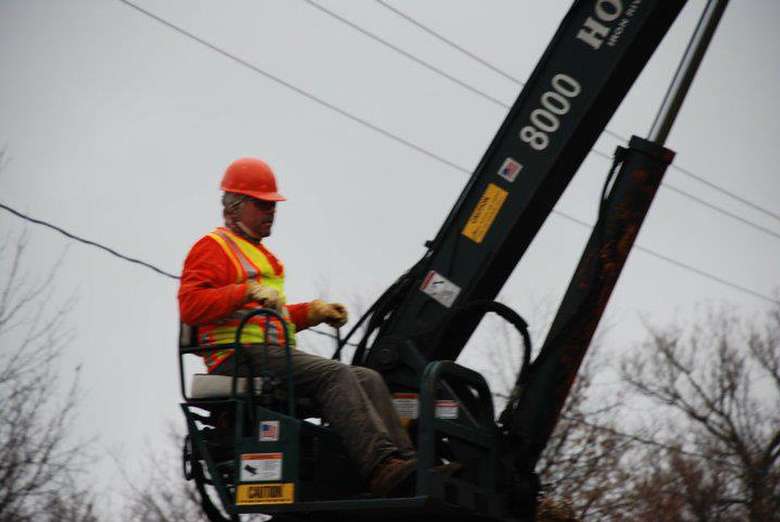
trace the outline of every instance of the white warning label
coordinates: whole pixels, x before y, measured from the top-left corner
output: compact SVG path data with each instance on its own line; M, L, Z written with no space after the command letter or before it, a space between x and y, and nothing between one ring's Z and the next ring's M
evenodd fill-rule
M282 479L282 467L283 455L280 451L273 453L260 453L242 454L241 458L240 481L245 482L278 481Z
M458 419L458 405L456 401L452 400L437 400L435 407L435 417L442 419Z
M455 284L440 274L434 271L430 271L425 278L420 288L422 291L449 309L456 299L461 289Z
M393 396L393 403L400 418L401 417L412 419L417 419L419 416L419 399L417 394L413 393L395 393Z

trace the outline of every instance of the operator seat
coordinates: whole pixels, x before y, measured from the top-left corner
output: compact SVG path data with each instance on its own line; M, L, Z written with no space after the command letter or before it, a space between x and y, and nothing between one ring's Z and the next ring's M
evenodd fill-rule
M208 406L210 401L220 401L231 398L233 391L233 380L236 380L236 396L246 396L250 389L250 379L246 377L235 377L228 375L223 375L203 373L195 373L191 376L189 388L185 385L184 368L184 356L189 354L200 355L211 350L221 350L234 348L235 343L216 345L201 345L197 343L198 336L197 327L180 322L179 346L180 362L180 380L182 396L188 403L197 402L199 407L210 411ZM251 387L254 391L258 403L277 411L283 411L287 400L287 394L281 385L285 376L254 376ZM300 419L321 417L311 398L295 396L296 417Z

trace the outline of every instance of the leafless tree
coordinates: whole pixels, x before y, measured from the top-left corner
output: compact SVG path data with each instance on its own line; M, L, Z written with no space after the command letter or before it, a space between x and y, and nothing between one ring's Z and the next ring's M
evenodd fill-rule
M49 521L91 522L96 520L90 496L76 486L82 460L83 445L69 440L77 402L78 367L74 370L69 385L63 385L59 376L63 351L73 335L66 325L71 302L55 305L52 297L57 269L35 282L26 267L30 260L27 236L23 233L12 236L7 232L0 244L0 413L0 522Z
M595 373L602 366L599 354L600 336L591 347L567 400L556 428L536 468L544 487L544 494L550 501L545 507L565 505L579 520L608 520L616 513L620 512L625 501L621 491L628 474L623 461L642 441L619 431L616 419L620 418L622 401L619 395L606 399L595 396L593 385ZM503 321L492 321L489 317L486 321L487 328L479 338L484 347L480 372L488 377L498 406L504 405L520 369L522 340L509 324ZM533 322L543 325L545 312L540 309ZM531 333L538 338L538 329ZM565 520L557 517L549 520Z
M620 431L617 422L621 415L621 403L619 399L595 401L592 386L596 358L592 358L584 366L577 378L562 412L560 420L541 458L537 470L549 496L568 501L579 520L608 520L623 509L625 502L623 487L631 473L624 462L639 444L639 440Z
M122 470L128 489L127 503L123 520L130 522L209 522L201 507L200 498L193 482L185 481L182 475L181 450L182 436L173 429L168 434L169 444L161 451L153 452L147 455L143 475L131 477ZM118 463L121 468L124 464Z
M780 307L773 310L762 324L744 324L730 311L711 312L703 322L693 328L650 328L650 337L641 350L626 358L621 368L624 380L639 397L652 401L658 408L653 417L667 420L655 426L674 450L648 454L637 468L637 476L631 493L634 510L631 520L654 520L662 509L665 520L734 521L768 522L780 520L780 354Z

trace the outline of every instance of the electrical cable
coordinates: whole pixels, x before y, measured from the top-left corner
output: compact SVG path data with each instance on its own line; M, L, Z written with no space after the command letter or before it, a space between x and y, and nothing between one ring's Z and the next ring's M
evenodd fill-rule
M116 0L155 20L173 30L203 45L234 62L259 74L274 82L283 86L339 114L376 132L453 168L469 173L467 169L448 160L376 125L318 97L311 93L288 82L232 54L170 22L146 10L127 0Z
M509 105L470 85L444 72L440 69L399 48L365 29L318 4L312 0L302 0L305 2L341 22L436 73L441 75L477 94L507 109ZM662 186L705 207L724 215L775 238L780 240L780 233L769 229L702 199L667 182L663 182ZM425 28L426 31L471 57L477 56L467 51L429 29ZM557 209L552 211L567 219L592 228L592 225L588 225ZM708 181L708 185L742 202L747 202L743 199L709 182ZM590 151L612 162L612 157L594 147ZM380 4L396 13L401 14L398 10L389 6L381 0L374 0ZM751 206L771 216L776 215L752 203ZM609 130L610 134L624 141L628 139ZM503 76L507 77L521 85L525 83L505 74ZM482 59L477 60L494 70L494 67ZM648 249L637 245L642 250L652 255L656 254ZM655 255L660 259L669 260L666 256ZM423 28L425 27L414 21L415 26ZM470 174L464 167L458 169ZM401 15L408 20L413 20L406 15ZM673 262L678 266L683 266L683 263ZM701 177L693 176L696 180L701 180ZM762 295L750 291L754 296ZM722 279L718 282L725 283ZM701 271L695 270L701 275Z
M720 214L742 223L756 230L764 233L777 239L780 239L780 233L751 221L745 218L707 201L693 194L668 183L669 182L663 181L661 187L676 193L705 207ZM608 154L594 148L590 151L607 160L612 161L613 157Z
M479 63L512 82L522 85L523 83L520 79L506 72L479 56L458 45L430 28L422 24L415 19L403 12L381 0L374 0L379 4L403 18L414 25L460 52L468 56Z
M525 82L494 65L486 60L418 21L406 13L382 0L374 1L438 40L450 47L465 55L512 82L520 86L524 86ZM780 221L780 213L771 211L712 182L683 167L672 164L671 168L711 188L716 191L774 219ZM628 141L628 137L606 128L604 133L624 142ZM661 185L682 193L682 191L665 183ZM597 153L608 158L610 156L593 149ZM733 216L717 206L720 211ZM741 221L746 222L743 218L737 218ZM766 231L763 227L757 227ZM751 226L756 225L750 222Z
M486 99L503 108L510 108L504 102L473 86L447 73L443 70L396 46L388 41L352 22L332 11L311 0L301 0L368 37L376 41L398 53L466 89Z
M511 105L504 102L469 84L445 72L441 69L394 45L386 40L311 0L302 0L305 2L366 36L434 72L448 79L458 85L505 109L509 109ZM712 210L738 221L759 231L780 239L780 234L691 194L664 181L662 186ZM498 69L435 32L414 21L413 23L427 32L461 52L494 70ZM717 188L721 192L743 202L747 201L709 182L709 186ZM611 156L593 147L590 152L605 158L611 161ZM625 142L629 140L607 128L604 132ZM501 74L522 87L525 83L507 74ZM383 6L400 15L400 11L389 6L381 0L375 0ZM766 214L774 216L771 212L751 203L752 208L757 208ZM411 22L413 19L407 15L401 15ZM694 179L700 180L703 178L693 175Z
M667 183L662 183L663 187L698 203L703 206L707 207L714 211L738 221L739 221L757 230L774 237L780 240L780 233L752 222L736 214L719 207L677 187L672 186Z
M342 342L346 341L364 321L370 318L367 324L363 335L353 355L352 364L366 364L366 352L370 339L375 332L381 333L392 318L394 312L398 307L401 301L407 294L419 273L420 267L424 266L424 257L386 289L383 293L362 316L359 321L352 329L349 334Z
M0 202L0 208L1 208L29 222L49 228L56 231L69 238L84 244L98 248L122 260L143 266L150 269L159 274L172 279L179 280L180 276L175 275L161 269L150 263L124 255L111 248L105 246L99 243L80 237L65 230L58 226L52 224L45 221L33 218L10 207ZM306 330L321 335L336 338L335 335L312 328ZM347 342L348 336L340 344L356 347L359 345L353 343Z
M505 102L444 71L440 68L404 50L353 22L322 6L311 0L301 0L366 36L422 66L479 96L506 110L511 108L511 104Z
M449 166L467 174L471 174L470 170L407 140L359 117L273 75L197 36L126 0L117 0L168 26L172 29L193 39L232 60L284 86L381 134ZM311 0L302 0L307 3L367 36L372 38L386 46L479 95L484 97L508 109L510 106L471 86L406 52ZM708 208L738 221L759 231L780 239L780 234L717 206L665 182L663 186ZM552 211L562 217L571 221L578 222L574 217L556 209ZM593 147L590 151L610 161L611 156ZM621 135L611 133L619 138L625 140ZM718 186L708 182L709 186L716 187ZM720 191L729 194L724 188ZM763 213L772 213L762 209ZM737 197L741 201L748 201ZM450 44L459 49L455 44Z
M160 17L135 5L127 0L116 0L155 20L167 27L199 43L241 65L293 91L354 121L443 163L459 171L470 174L469 170L389 132L307 92L227 52ZM699 269L687 264L656 252L637 243L634 247L652 256L695 273L706 278L773 304L779 304L780 300L775 299ZM2 204L3 208L29 221L55 229L67 236L98 247L116 256L147 267L165 276L177 279L178 277L142 261L127 257L99 244L78 238L51 224L30 218ZM553 213L586 228L594 228L591 224L558 210L553 209Z
M731 192L704 178L695 174L691 171L682 167L672 164L671 168L678 171L715 190L743 204L776 220L780 221L780 213L777 213L764 208L746 199Z
M159 274L172 279L177 280L181 278L142 260L130 257L94 241L88 240L71 233L58 226L45 221L33 218L10 207L0 201L1 208L29 222L46 227L56 231L69 238L90 246L100 249L122 260L143 266L150 269ZM778 300L741 286L682 262L656 252L636 243L634 247L652 256L684 269L691 271L701 276L771 303L780 304ZM358 344L348 342L348 340L356 330L360 323L349 332L346 337L341 340L341 344L359 348ZM589 223L571 217L574 222L586 227L592 227ZM309 330L320 335L336 337L332 334L313 329Z
M113 249L93 241L85 239L69 232L57 226L42 220L36 219L22 213L0 202L0 208L5 210L29 222L50 228L60 233L69 238L77 241L97 248L107 252L116 257L129 262L141 265L169 278L178 280L180 277L163 270L147 262L134 258L126 256Z

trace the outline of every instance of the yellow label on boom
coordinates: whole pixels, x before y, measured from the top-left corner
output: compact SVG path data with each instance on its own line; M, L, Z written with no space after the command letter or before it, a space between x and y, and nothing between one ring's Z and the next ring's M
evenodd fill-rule
M278 483L272 484L267 483L263 484L241 484L237 486L236 495L236 505L273 504L286 504L293 503L294 499L294 483Z
M477 243L481 243L494 221L496 216L507 198L508 192L494 184L490 183L481 197L468 220L462 232L462 234Z

